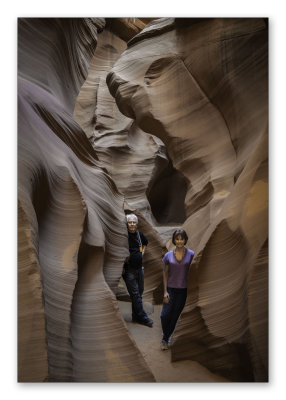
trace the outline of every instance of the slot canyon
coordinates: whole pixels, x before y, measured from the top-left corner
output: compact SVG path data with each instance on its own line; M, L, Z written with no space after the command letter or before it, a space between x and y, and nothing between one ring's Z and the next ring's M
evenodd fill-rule
M268 20L261 18L18 18L18 382L268 382ZM160 319L163 291L161 259L165 252L173 248L171 237L176 228L183 228L189 236L188 246L196 252L188 278L188 295L186 305L176 327L170 352L161 352L159 345L161 337ZM144 305L155 322L152 329L131 323L130 315L131 303L121 275L124 261L128 254L128 237L125 216L130 211L139 217L139 228L149 240L144 260L145 276Z

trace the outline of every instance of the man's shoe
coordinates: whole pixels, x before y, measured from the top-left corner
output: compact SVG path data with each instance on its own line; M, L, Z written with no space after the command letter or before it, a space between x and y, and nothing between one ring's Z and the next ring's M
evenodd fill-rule
M148 319L140 321L138 321L139 323L146 326L151 327L153 326L153 319L152 321L149 317Z
M161 350L168 350L169 348L168 346L168 342L163 339L162 339L160 343L160 346Z
M152 320L149 318L148 320L144 322L144 326L145 325L149 327L152 327L153 325L153 320Z
M132 318L132 322L138 323L146 326L151 327L153 326L153 322L150 318L145 320L139 320L133 317Z

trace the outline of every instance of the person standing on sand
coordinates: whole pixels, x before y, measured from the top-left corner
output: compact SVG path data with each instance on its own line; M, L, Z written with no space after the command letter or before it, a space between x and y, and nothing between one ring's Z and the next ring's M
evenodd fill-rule
M129 251L130 255L125 262L122 276L126 284L127 289L131 299L132 305L132 321L151 327L153 326L153 321L148 316L143 307L142 296L144 289L144 269L142 263L143 257L148 241L142 232L137 231L138 217L134 214L128 214L126 217L128 232Z
M185 247L188 240L188 236L184 230L178 229L173 234L172 239L172 243L176 246L175 249L170 251L165 254L162 260L164 264L163 275L164 293L163 304L161 314L161 321L163 336L160 345L162 350L166 350L170 347L171 341L171 336L174 330L179 317L185 305L187 294L187 280L189 269L195 253L191 250Z

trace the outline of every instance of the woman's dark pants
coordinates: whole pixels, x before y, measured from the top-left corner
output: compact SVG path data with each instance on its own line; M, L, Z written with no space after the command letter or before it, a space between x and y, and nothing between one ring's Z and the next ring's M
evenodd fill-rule
M179 317L185 305L186 300L187 296L187 289L181 289L167 287L167 291L169 294L169 303L163 303L161 314L161 322L163 334L163 340L168 341L174 330Z
M145 321L149 319L146 313L143 308L142 296L144 289L144 271L142 268L136 269L125 269L125 273L122 276L126 284L127 289L131 299L132 305L132 320L136 321Z

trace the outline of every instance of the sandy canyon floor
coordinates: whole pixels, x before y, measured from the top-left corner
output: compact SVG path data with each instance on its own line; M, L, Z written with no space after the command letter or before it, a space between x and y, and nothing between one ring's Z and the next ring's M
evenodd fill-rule
M228 380L223 377L214 374L197 362L188 360L175 362L171 362L171 354L170 350L163 351L160 349L161 331L160 315L161 309L160 305L153 306L149 303L144 303L144 307L147 312L154 322L153 328L146 327L136 323L132 323L131 318L131 303L127 302L119 301L119 307L129 330L138 347L151 370L157 382L228 382Z

